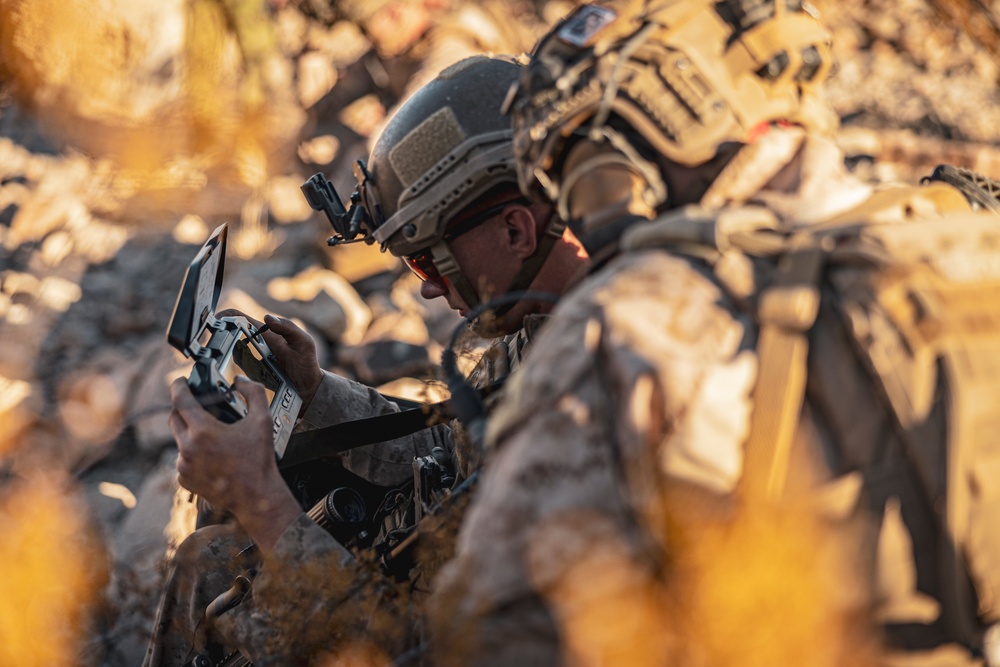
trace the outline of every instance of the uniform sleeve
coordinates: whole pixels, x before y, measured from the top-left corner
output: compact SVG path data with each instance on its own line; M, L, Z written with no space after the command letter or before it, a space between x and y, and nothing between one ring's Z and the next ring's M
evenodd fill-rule
M738 478L755 363L745 353L744 327L710 277L687 261L657 253L613 264L559 306L533 346L530 361L513 379L489 428L490 455L481 486L464 521L455 556L438 578L430 612L436 651L442 664L505 665L612 664L649 665L666 663L665 610L657 590L667 527L662 493L675 476L713 490L725 488ZM702 439L711 440L708 455L698 445Z
M392 658L406 648L413 623L405 592L398 584L383 575L375 562L359 560L303 514L283 534L252 585L253 612L235 618L246 626L235 633L249 643L245 647L256 664L304 664L324 653L336 654L376 650L383 657Z
M447 425L440 425L391 441L373 444L349 450L340 455L344 468L377 486L393 487L412 479L412 462L415 457L428 455L434 447L441 447L450 453L454 448L451 431ZM400 411L400 407L373 388L324 371L324 377L311 403L296 427L297 431L316 429L331 425Z

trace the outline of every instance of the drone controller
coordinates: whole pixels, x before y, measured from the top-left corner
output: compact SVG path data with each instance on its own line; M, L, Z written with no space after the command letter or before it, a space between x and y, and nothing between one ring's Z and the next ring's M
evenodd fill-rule
M167 335L168 343L195 362L188 380L189 386L203 407L221 421L231 423L243 418L248 412L246 401L232 386L239 374L263 385L267 396L273 425L274 447L279 460L283 454L302 404L301 398L294 387L282 372L261 334L246 317L216 317L215 313L222 287L226 247L227 227L224 223L214 231L189 265L177 300Z

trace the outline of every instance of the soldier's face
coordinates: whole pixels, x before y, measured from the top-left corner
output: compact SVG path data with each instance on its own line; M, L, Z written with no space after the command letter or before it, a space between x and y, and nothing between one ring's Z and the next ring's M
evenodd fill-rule
M500 294L505 287L509 285L520 268L522 260L517 253L512 252L502 219L502 213L498 213L485 222L466 233L448 242L448 246L463 276L477 293L482 303ZM437 276L424 281L421 287L421 297L428 299L444 297L450 307L465 317L471 308L448 278Z

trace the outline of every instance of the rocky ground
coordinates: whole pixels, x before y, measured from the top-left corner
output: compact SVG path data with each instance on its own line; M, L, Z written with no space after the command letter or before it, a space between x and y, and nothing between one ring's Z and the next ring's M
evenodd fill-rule
M387 112L446 46L454 50L526 50L541 28L567 8L567 3L506 3L522 32L484 46L483 16L441 0L409 1L388 36L373 21L315 10L322 2L272 2L265 14L241 11L242 3L108 1L98 17L87 2L0 0L0 481L0 526L6 527L0 560L9 576L0 585L0 638L0 664L136 665L140 660L166 553L191 527L190 505L175 499L172 468L175 452L166 424L168 382L190 368L165 342L165 333L186 266L210 231L225 221L231 229L222 307L294 316L318 338L323 366L398 395L439 397L433 370L458 319L444 304L419 300L416 283L393 259L365 246L326 249L327 223L306 206L298 187L310 174L323 170L344 194L351 191L350 163L363 155ZM827 88L844 125L839 135L850 164L863 179L913 182L944 161L1000 176L1000 78L996 34L1000 4L932 0L826 0L818 5L834 29L839 65ZM179 62L220 62L199 76L180 76ZM190 29L190 16L222 32ZM24 641L29 636L53 636L50 646ZM458 25L477 37L462 41Z

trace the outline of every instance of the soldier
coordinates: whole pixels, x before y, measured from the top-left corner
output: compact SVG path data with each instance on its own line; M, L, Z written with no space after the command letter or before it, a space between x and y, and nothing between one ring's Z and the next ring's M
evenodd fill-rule
M419 642L411 615L419 615L419 598L433 572L433 564L402 573L403 585L387 578L375 563L412 527L413 507L421 502L406 485L414 478L414 458L433 454L457 483L472 476L478 464L473 445L445 425L390 442L351 449L340 463L365 483L389 492L377 515L375 548L358 558L306 515L274 462L270 422L263 387L242 379L235 385L249 403L248 417L229 425L217 421L201 408L182 379L171 386L174 405L169 421L181 452L177 463L179 483L238 521L197 530L178 550L145 664L181 666L200 653L218 661L224 649L239 649L256 664L288 664L313 657L320 651L378 651L387 658ZM562 294L587 260L579 244L547 204L529 202L519 193L513 168L510 126L499 110L506 89L516 80L520 67L508 60L479 56L454 65L412 97L387 126L367 165L359 164L358 207L362 207L362 232L402 259L424 281L420 292L426 299L442 297L463 315L473 315L493 297L525 290ZM299 427L311 428L398 411L399 407L372 389L320 370L311 338L287 320L268 317L266 340L306 404ZM483 335L504 336L486 352L476 380L481 387L497 382L519 365L529 338L552 302L510 298L473 324ZM446 541L429 558L445 558L450 548Z
M491 461L461 528L455 558L442 570L432 602L432 631L440 664L512 665L809 664L996 664L998 542L996 430L1000 305L997 221L944 182L876 190L851 178L829 134L837 126L819 91L831 64L828 34L804 3L760 0L634 0L581 6L543 37L509 102L522 190L555 204L594 259L592 274L560 302L533 348L532 363L509 384L486 432Z

